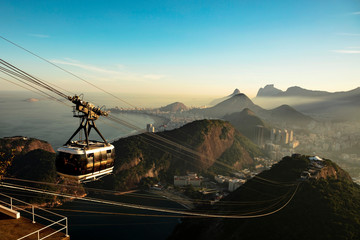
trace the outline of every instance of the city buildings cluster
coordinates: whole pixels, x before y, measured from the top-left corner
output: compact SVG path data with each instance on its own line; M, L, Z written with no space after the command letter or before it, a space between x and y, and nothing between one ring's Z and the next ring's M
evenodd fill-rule
M238 188L246 182L246 180L241 178L237 178L226 176L218 175L216 176L215 177L215 181L221 184L226 183L228 183L228 191L231 192L235 191Z
M182 187L184 186L191 185L195 187L200 187L203 179L203 177L199 176L198 177L196 173L188 173L187 175L183 176L174 176L174 186Z

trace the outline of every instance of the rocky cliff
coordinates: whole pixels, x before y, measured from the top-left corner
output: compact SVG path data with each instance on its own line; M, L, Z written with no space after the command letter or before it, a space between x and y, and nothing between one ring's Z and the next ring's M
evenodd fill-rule
M0 141L0 151L5 151L12 150L16 154L25 154L29 152L37 149L41 149L48 152L55 153L55 152L52 147L48 142L41 140L33 138L29 138L20 136L16 136L14 137L9 137L1 138Z
M56 155L51 145L45 141L33 138L19 137L8 137L0 139L0 153L3 153L1 161L9 160L9 164L6 165L3 174L5 181L9 181L20 185L40 188L61 193L70 194L76 196L82 196L86 195L84 188L80 184L69 179L65 179L58 176L55 167L55 159ZM53 196L40 196L40 193L38 197L34 196L26 199L28 201L43 204L53 205L60 204L64 201L69 200Z

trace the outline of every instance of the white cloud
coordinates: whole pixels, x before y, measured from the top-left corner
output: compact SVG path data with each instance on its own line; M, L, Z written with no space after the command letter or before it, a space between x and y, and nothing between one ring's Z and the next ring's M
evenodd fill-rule
M111 74L120 74L120 72L110 70L92 65L86 64L84 64L78 61L72 59L66 58L67 61L59 60L53 59L55 60L51 60L52 63L59 64L68 65L78 67L87 70L95 72Z
M50 36L49 35L41 34L27 34L30 36L40 38L50 38Z
M347 54L360 54L360 50L332 50L332 52L340 53Z
M64 58L64 60L60 60L56 59L51 60L51 63L71 66L86 70L82 75L89 79L95 79L103 81L125 82L140 83L138 82L152 84L154 80L159 80L164 79L165 75L146 73L146 74L134 72L126 72L121 69L127 66L120 64L115 65L114 70L112 70L101 67L83 63L77 60L69 58ZM99 74L93 74L97 72Z
M360 15L360 11L356 12L353 12L350 14L355 15Z

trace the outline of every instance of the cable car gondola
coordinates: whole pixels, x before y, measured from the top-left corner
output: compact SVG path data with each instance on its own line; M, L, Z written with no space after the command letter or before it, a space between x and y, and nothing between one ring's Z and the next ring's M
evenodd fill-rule
M65 144L61 147L57 149L58 152L56 160L56 166L58 174L65 177L75 179L80 182L84 182L98 179L104 176L112 173L114 167L115 151L114 146L108 143L97 128L94 121L98 119L99 116L108 116L107 112L103 111L99 108L94 107L91 103L85 102L75 95L74 97L68 97L69 100L73 102L76 106L74 106L73 116L82 119L79 127ZM93 128L99 135L102 138L103 142L99 141L89 140L89 134ZM81 131L83 129L85 136L85 140L72 141L73 137Z

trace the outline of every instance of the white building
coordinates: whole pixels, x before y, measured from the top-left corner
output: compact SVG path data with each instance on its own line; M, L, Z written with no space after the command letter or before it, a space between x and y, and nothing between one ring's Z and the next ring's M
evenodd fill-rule
M217 175L216 177L215 175L215 181L221 184L225 182L226 180L226 178L225 177L221 175Z
M184 186L191 185L195 187L201 187L202 177L198 177L196 173L189 173L188 175L184 176L174 176L174 186Z

